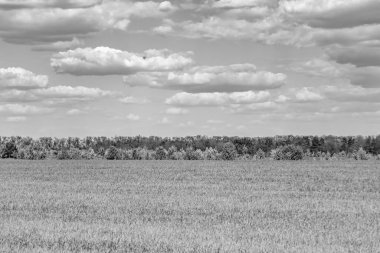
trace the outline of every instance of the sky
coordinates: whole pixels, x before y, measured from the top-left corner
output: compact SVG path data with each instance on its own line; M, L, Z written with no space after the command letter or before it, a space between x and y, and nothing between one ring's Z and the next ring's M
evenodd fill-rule
M190 135L227 136L322 135L379 135L380 117L380 0L176 0L168 1L104 0L0 0L0 136L62 137L109 136L186 136Z

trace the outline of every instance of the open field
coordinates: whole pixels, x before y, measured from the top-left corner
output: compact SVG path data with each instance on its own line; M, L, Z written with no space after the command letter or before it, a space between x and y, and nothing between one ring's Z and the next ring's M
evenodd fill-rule
M376 161L311 161L291 162L259 161L251 162L161 161L27 161L0 160L0 252L380 252L380 163Z

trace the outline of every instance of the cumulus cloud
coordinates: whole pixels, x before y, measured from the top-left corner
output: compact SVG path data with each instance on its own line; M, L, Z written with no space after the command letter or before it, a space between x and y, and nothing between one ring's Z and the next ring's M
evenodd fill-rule
M274 0L267 4L263 1L208 1L211 10L211 14L180 22L167 19L153 31L161 34L191 38L228 39L249 39L253 41L268 44L281 44L302 47L316 46L339 45L347 46L360 44L367 45L375 43L379 44L380 38L380 2L376 0L350 0L346 1L326 0L319 1L315 0Z
M8 122L23 122L27 120L27 117L23 116L10 116L12 117L7 117L6 120Z
M380 48L376 47L370 47L357 46L353 47L334 47L327 50L327 53L331 60L333 60L341 64L351 64L359 67L376 66L380 66Z
M110 75L123 74L128 75L143 71L166 71L180 69L193 63L193 61L189 56L190 53L173 53L168 50L159 50L153 49L147 50L142 53L132 53L127 51L123 51L107 47L98 47L94 48L80 48L56 54L51 58L51 65L57 73L66 73L74 75Z
M59 41L51 43L38 45L32 47L32 50L35 51L60 51L65 50L74 49L83 45L85 45L84 44L83 40L80 40L76 38L74 38L70 41Z
M71 116L80 115L84 114L85 112L79 109L70 109L72 110L68 110L66 114Z
M137 121L140 120L140 116L139 116L135 114L131 114L133 113L129 114L126 116L126 119L133 121Z
M113 95L115 93L97 88L92 88L80 86L49 86L47 76L39 75L21 68L9 68L5 69L0 69L0 101L10 103L2 106L2 111L6 111L16 113L24 112L27 113L35 113L37 110L35 106L30 106L26 103L38 103L51 106L54 106L58 104L66 104L76 102L81 102L93 100Z
M181 115L190 113L189 112L189 110L187 109L175 107L171 107L171 108L166 109L166 114L177 115Z
M324 86L320 87L320 91L328 98L335 101L342 102L347 102L353 105L353 106L357 106L357 102L364 103L378 103L380 95L380 88L374 88L370 89L352 85L342 85L340 86Z
M285 84L286 75L281 73L274 73L263 71L258 71L254 65L250 64L233 64L235 65L219 66L199 66L186 69L181 72L155 73L138 73L134 75L126 76L123 79L126 84L130 86L147 86L155 88L160 88L182 90L195 93L198 92L230 92L237 91L260 90L273 89L278 88Z
M288 15L294 18L298 21L315 27L332 28L352 27L376 23L380 23L380 2L376 0L292 0L290 1L280 1L280 9Z
M122 103L127 104L146 104L150 102L147 98L137 98L132 96L129 96L121 98L118 100Z
M110 91L105 91L98 88L91 88L80 86L74 86L76 87L68 86L53 86L48 88L35 90L34 94L40 98L67 98L75 100L89 100L98 98L108 96L112 94Z
M344 69L343 67L338 65L333 62L323 58L315 58L305 62L298 62L294 64L287 65L286 68L292 71L313 76L336 78L341 76Z
M323 96L315 92L311 91L308 87L305 87L303 88L297 92L295 96L296 96L297 101L304 102L314 102L319 101L323 99Z
M212 2L211 6L215 8L233 8L252 7L261 6L266 5L271 6L275 5L278 1L279 0L215 0L214 1L210 1Z
M32 105L18 104L3 104L5 105L0 105L0 112L8 113L13 114L19 114L23 115L32 114L38 114L45 113L53 111L53 109L49 108L45 108Z
M346 74L347 76L350 80L353 85L357 85L366 88L379 88L380 86L380 67L364 67L362 68L356 68L352 69L347 73Z
M60 8L65 9L80 8L84 8L96 5L101 3L103 1L101 0L16 0L18 1L12 0L0 0L0 9L10 10L11 9L15 9L38 8Z
M216 92L214 93L199 93L195 94L183 92L175 94L175 95L167 99L166 100L166 104L172 105L183 106L220 106L232 104L246 104L257 103L265 101L270 97L270 93L266 91L255 92L251 91L245 92L221 93Z
M43 45L60 41L66 42L72 41L74 37L80 38L95 33L106 30L126 30L133 17L148 18L156 18L163 17L169 13L167 9L168 3L162 5L160 11L160 3L149 1L140 2L128 1L101 1L101 4L94 4L99 1L56 1L12 1L13 5L11 6L9 1L3 1L3 11L0 4L0 36L7 42L11 43L37 45Z
M9 68L0 68L0 89L4 88L9 89L34 89L46 87L48 83L48 77L44 75L37 75L29 71L22 68L16 68L13 67Z

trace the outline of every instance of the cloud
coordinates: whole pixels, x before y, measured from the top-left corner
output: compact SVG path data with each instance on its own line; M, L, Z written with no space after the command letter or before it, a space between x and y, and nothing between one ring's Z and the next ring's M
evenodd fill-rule
M356 107L358 102L363 103L379 103L380 92L380 88L374 88L370 89L352 85L342 85L340 86L323 86L319 88L322 93L328 98L335 101L342 102L346 102L350 103Z
M91 88L80 86L73 87L71 86L53 86L48 88L36 90L34 93L37 96L41 98L65 98L83 100L87 100L94 99L111 95L112 93L109 91L105 91L98 88Z
M85 113L84 111L77 109L72 109L66 112L68 113L65 114L72 116L77 115L81 115Z
M18 104L3 104L5 105L0 105L0 112L8 113L13 114L27 115L30 114L40 114L50 112L54 110L50 108L44 108L32 105Z
M32 50L35 51L60 51L65 50L74 49L83 45L85 45L84 44L83 40L80 40L74 37L72 41L59 41L51 43L38 45L32 47Z
M195 93L200 92L228 92L239 91L260 90L273 89L278 88L285 84L286 75L281 73L274 73L263 71L257 71L255 66L251 64L233 64L235 65L219 66L199 66L184 70L181 72L155 73L138 73L134 75L126 76L123 79L126 84L130 86L148 86L154 88L161 88L179 90Z
M380 2L376 0L300 0L288 0L286 1L282 0L280 3L280 10L300 22L314 27L331 28L340 28L351 27L376 23L380 23Z
M162 24L154 29L155 32L164 35L179 36L189 38L224 39L243 40L247 39L257 42L268 44L280 44L301 47L340 45L346 46L379 44L380 38L380 2L376 0L349 0L345 1L327 0L318 1L314 0L279 0L267 4L263 1L212 1L204 7L212 14L204 15L198 15L194 18L178 22L166 18Z
M183 92L175 94L175 95L167 99L166 100L166 104L172 105L183 106L220 106L232 104L245 104L258 103L267 100L270 96L269 92L265 91L256 92L250 91L245 92L221 93L216 92L214 93L199 93L195 94Z
M72 41L74 37L81 38L106 30L127 30L129 24L134 17L141 18L159 18L172 13L166 9L160 11L160 3L149 1L140 2L128 1L102 1L102 3L93 5L99 1L66 1L56 0L54 1L19 1L11 6L9 1L3 2L3 10L0 9L0 35L6 42L19 44L40 45L44 45L60 41L66 42Z
M249 7L264 6L268 6L276 4L278 0L217 0L215 1L216 0L212 1L211 0L212 4L211 6L215 8L238 8Z
M175 107L170 107L172 108L168 108L166 111L166 114L177 115L181 115L188 114L189 112L189 110L187 109Z
M126 116L126 119L133 121L137 121L140 120L140 116L139 116L135 114L131 114L133 113L129 114Z
M308 87L305 87L303 88L297 92L295 96L296 96L297 101L302 102L314 102L318 101L323 100L323 96L315 92L311 91Z
M52 105L59 103L67 103L93 100L113 95L115 93L97 88L92 88L81 86L49 86L47 76L34 74L33 72L20 68L7 68L5 69L0 69L0 101L7 102L27 103L30 102L40 102Z
M34 89L46 87L48 83L48 77L44 75L37 75L31 72L22 68L0 68L0 88L13 89Z
M97 47L95 48L80 48L56 54L51 58L51 65L57 73L66 73L74 75L116 75L121 74L128 75L143 71L166 71L180 69L193 63L193 60L189 57L189 53L173 53L168 50L159 50L153 49L147 50L142 53L133 53L119 50L107 47Z
M138 98L130 96L126 97L124 97L119 99L120 102L126 104L146 104L150 102L148 99L144 98Z
M176 9L177 8L173 6L170 1L164 1L160 3L159 6L159 10L165 12L167 12L172 11Z
M341 76L344 69L343 67L333 62L323 58L315 58L305 62L299 62L285 66L285 68L298 73L314 76L333 78L337 78Z
M10 10L11 9L15 9L38 8L60 8L65 9L80 8L84 8L93 6L101 3L103 1L101 0L16 0L18 1L12 0L0 0L0 9Z
M353 47L334 47L327 50L327 54L331 60L333 60L341 64L352 64L358 67L376 66L380 66L380 48L376 47L370 47L357 46Z
M10 116L12 117L7 117L6 120L8 122L23 122L27 120L27 117L23 116Z
M346 75L350 80L353 85L357 85L366 88L380 88L380 67L365 67L361 68L355 68L350 70Z

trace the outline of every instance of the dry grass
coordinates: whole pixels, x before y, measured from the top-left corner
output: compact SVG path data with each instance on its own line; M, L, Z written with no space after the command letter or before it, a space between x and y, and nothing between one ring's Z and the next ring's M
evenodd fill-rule
M380 252L380 163L373 161L357 162L353 161L319 162L279 162L269 161L243 162L120 161L116 162L104 161L10 161L0 160L0 252Z

